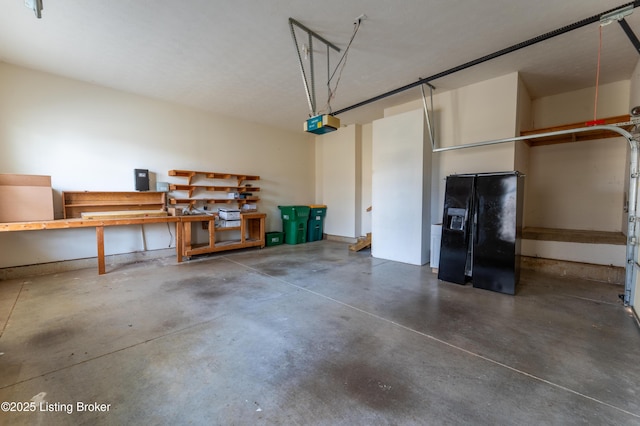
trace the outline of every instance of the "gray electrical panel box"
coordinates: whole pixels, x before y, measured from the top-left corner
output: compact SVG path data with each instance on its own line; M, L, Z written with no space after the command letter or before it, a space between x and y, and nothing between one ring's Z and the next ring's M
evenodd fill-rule
M169 183L165 182L156 182L156 191L159 192L169 192Z
M149 173L148 169L134 169L135 181L135 187L136 191L149 191Z

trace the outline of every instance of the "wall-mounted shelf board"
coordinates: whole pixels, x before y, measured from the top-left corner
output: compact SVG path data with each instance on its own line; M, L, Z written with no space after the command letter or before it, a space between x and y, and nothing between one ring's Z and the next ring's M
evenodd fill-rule
M259 197L252 194L255 192L260 192L260 188L245 182L259 180L260 176L254 175L214 172L210 172L183 170L169 170L169 175L188 179L188 184L172 183L169 185L170 191L186 191L188 194L188 198L183 198L176 196L170 198L170 205L187 205L194 207L197 203L214 204L235 204L244 211L256 211L255 206L245 206L248 204L253 204L259 201ZM194 198L195 191L211 192L210 197ZM195 176L199 176L201 180L208 180L211 181L199 184L193 184ZM238 198L228 198L228 193L234 193L239 194Z
M253 175L237 174L230 173L212 172L208 172L185 170L169 170L168 175L171 176L184 177L188 178L189 186L197 175L200 175L207 179L236 179L239 185L244 181L259 180L261 177Z
M617 133L606 130L594 129L594 131L555 136L551 136L526 140L526 142L529 146L534 147L554 144L578 142L590 140L595 140L621 136ZM521 131L521 136L528 136L545 133L587 127L589 123L585 122L579 122L565 125L531 130L527 131ZM599 124L605 125L617 125L626 130L630 130L633 126L629 123L631 119L630 115L620 115L622 116L611 117L599 120Z
M260 191L260 187L248 186L226 186L222 185L218 186L206 185L196 185L174 184L170 184L169 187L171 191L187 191L190 199L193 195L196 190L216 192L224 192L251 193Z
M571 242L587 244L599 244L622 245L626 245L626 236L621 232L615 232L588 230L561 229L553 228L531 227L524 227L522 235L522 239L548 241Z
M193 206L199 202L210 204L227 204L238 203L239 206L246 204L252 204L260 200L258 197L250 197L243 199L226 199L222 198L218 199L211 199L199 198L201 199L187 198L184 199L180 198L170 198L170 205L189 205Z
M80 218L83 213L92 212L96 212L146 210L163 210L165 207L166 197L166 193L160 192L125 192L103 191L64 191L62 194L64 217L65 219L76 218Z

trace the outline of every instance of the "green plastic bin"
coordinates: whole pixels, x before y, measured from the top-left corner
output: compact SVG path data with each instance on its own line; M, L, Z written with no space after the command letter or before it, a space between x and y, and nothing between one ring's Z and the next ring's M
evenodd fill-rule
M284 233L282 232L268 232L266 233L265 234L265 245L268 246L274 246L283 244L284 237Z
M307 225L307 241L309 242L323 240L323 226L324 218L326 215L327 205L311 205L309 217Z
M281 211L281 216L283 221L284 241L287 244L299 244L307 242L307 224L309 216L310 208L309 206L277 206Z

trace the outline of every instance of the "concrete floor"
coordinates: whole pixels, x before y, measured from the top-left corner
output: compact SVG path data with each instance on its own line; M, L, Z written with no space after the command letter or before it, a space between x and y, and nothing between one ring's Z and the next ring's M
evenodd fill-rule
M107 275L98 276L95 268L0 283L0 402L36 402L36 412L0 413L0 424L417 424L640 424L640 328L619 300L620 286L551 277L525 271L516 297L438 281L429 268L373 259L368 252L351 253L343 243L325 241L227 253L176 264L173 258L109 267ZM110 404L106 412L78 411L78 402Z

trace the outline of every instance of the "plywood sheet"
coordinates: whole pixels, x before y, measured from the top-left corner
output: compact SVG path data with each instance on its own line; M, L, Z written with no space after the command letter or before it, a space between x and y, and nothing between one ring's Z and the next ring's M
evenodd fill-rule
M137 210L135 211L114 211L92 212L83 212L81 215L82 219L102 219L125 218L155 217L163 217L167 216L167 212L160 210Z

